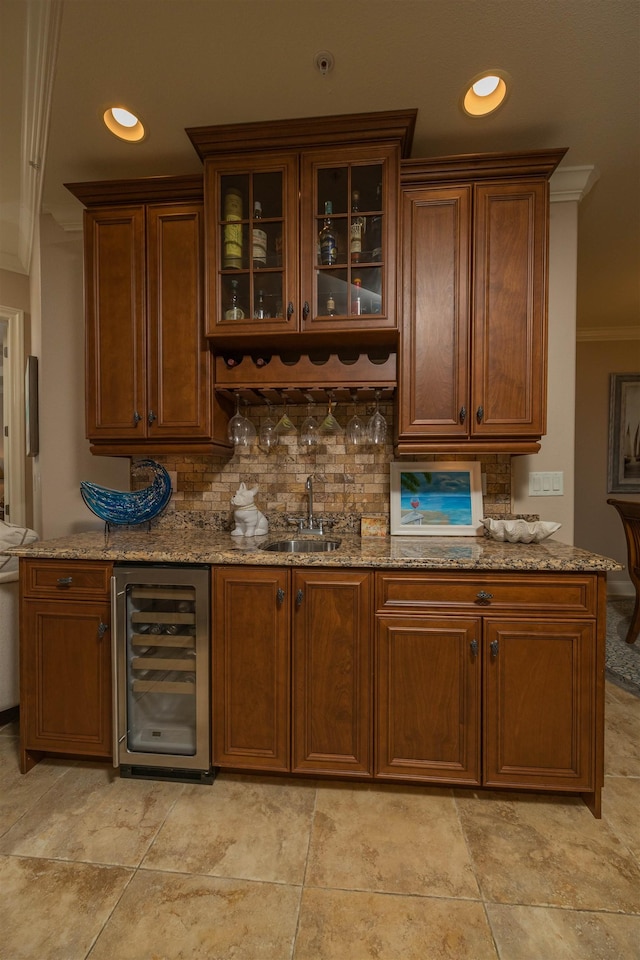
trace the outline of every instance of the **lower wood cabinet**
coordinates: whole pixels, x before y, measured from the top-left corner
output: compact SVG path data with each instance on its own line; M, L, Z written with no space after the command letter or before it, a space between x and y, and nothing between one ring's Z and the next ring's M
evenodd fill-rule
M20 760L22 772L26 772L46 753L103 758L111 757L111 673L109 584L112 566L106 563L21 559L20 565L21 614L20 618L21 668L20 720L21 730Z
M480 619L448 620L441 617L403 618L379 617L377 625L376 687L376 775L394 779L453 781L474 785L481 783L481 663L482 623Z
M219 567L213 571L213 647L212 666L213 732L213 764L220 767L369 777L372 772L371 675L372 621L371 574L363 571L248 567Z
M578 792L598 817L603 780L604 666L606 581L604 574L534 574L393 571L376 573L376 714L375 774L389 779L424 780L493 787Z

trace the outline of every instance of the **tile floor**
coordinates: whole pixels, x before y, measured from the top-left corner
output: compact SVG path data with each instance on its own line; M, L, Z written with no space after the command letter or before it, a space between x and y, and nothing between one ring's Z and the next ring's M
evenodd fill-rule
M633 960L640 957L640 699L607 683L606 781L602 820L596 821L580 800L537 795L481 794L460 790L285 780L221 774L212 787L119 779L108 766L46 760L23 777L17 769L17 731L14 724L0 728L0 960L424 960Z

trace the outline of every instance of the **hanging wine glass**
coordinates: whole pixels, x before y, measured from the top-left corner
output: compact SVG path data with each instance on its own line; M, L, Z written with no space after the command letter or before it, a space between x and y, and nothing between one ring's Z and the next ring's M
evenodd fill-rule
M346 426L346 442L350 445L363 445L367 440L367 427L365 423L357 413L357 408L354 392L353 401L353 414Z
M319 424L313 415L311 409L312 405L309 401L307 408L307 415L301 424L300 433L300 443L305 446L311 446L318 444L319 434Z
M296 429L294 424L288 416L288 405L285 399L284 407L284 411L277 423L275 428L278 435L290 433L295 433Z
M227 428L227 434L229 441L236 446L240 445L244 445L248 431L246 418L240 412L240 396L237 392L235 395L236 405L236 409L234 414L229 420Z
M333 410L335 406L332 392L329 393L328 408L327 413L320 426L321 431L326 434L332 434L334 435L340 433L342 428L333 413Z
M377 446L383 445L386 441L387 435L387 423L379 408L379 404L381 393L381 389L375 389L375 410L368 423L368 438L370 443Z
M244 436L239 445L241 446L248 447L252 445L256 440L257 434L255 426L251 419L245 413L244 418Z
M260 429L260 443L268 451L277 445L279 440L276 421L272 418L272 408L270 403L268 403L268 416L262 422Z

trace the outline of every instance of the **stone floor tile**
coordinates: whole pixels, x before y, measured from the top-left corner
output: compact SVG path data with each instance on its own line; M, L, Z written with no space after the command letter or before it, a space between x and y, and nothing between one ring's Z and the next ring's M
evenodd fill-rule
M633 697L627 702L608 702L605 707L605 774L620 776L640 776L640 698Z
M301 888L287 885L158 872L141 869L136 874L102 932L91 954L91 960L199 960L290 960L298 917Z
M446 897L478 897L478 888L450 790L377 785L373 787L356 784L324 784L319 786L305 884L317 886Z
M315 799L315 782L221 774L216 779L212 787L187 787L169 814L142 865L148 868L224 877L302 884L303 880Z
M605 821L595 819L580 800L532 794L511 795L473 792L464 795L459 791L457 801L463 830L466 837L483 899L505 903L563 907L597 911L601 909L640 914L640 866Z
M131 869L37 859L0 856L0 956L5 960L84 960L132 875Z
M455 900L349 891L304 888L294 960L498 960L490 929L481 903L467 900Z
M122 779L109 765L85 763L68 770L0 839L0 854L7 854L132 866L138 866L171 807L182 791L184 785L157 781ZM26 777L36 772L35 768Z
M38 764L25 776L20 773L18 763L18 742L15 737L0 738L0 837L22 817L29 808L43 797L55 782L76 765L72 761L46 760Z
M487 904L487 913L501 960L592 960L631 960L640 956L640 916L627 916L618 914L493 904Z
M602 808L603 818L620 839L630 850L640 865L640 778L622 777L606 777L602 797Z

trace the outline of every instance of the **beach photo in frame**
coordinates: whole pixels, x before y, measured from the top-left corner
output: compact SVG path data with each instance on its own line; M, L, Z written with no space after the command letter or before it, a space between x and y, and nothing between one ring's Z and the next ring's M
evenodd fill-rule
M608 471L608 492L640 493L640 373L610 374L609 454Z
M479 536L482 532L481 520L483 512L480 462L396 462L391 462L390 503L391 534L407 536Z

